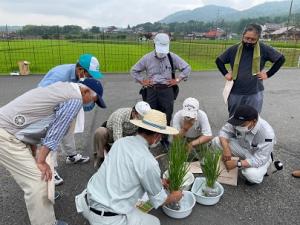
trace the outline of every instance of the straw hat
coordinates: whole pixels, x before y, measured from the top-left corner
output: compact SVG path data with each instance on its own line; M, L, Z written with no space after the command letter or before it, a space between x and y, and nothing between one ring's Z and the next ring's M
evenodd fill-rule
M167 126L166 114L161 112L157 110L152 109L147 113L144 116L142 120L130 120L131 123L139 127L152 131L159 133L173 135L175 135L179 133L179 131L173 127Z

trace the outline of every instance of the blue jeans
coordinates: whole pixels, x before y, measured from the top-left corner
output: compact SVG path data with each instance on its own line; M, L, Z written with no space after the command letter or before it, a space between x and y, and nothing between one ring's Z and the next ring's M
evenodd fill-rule
M263 101L263 91L261 91L257 93L252 95L244 95L230 94L228 98L228 107L229 117L233 116L234 113L238 106L243 105L249 105L256 109L259 113L261 113Z

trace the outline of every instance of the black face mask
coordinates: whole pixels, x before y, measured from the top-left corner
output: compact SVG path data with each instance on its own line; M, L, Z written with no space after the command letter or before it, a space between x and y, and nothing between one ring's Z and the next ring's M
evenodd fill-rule
M254 48L254 47L256 43L252 43L244 42L243 40L243 46L246 48Z

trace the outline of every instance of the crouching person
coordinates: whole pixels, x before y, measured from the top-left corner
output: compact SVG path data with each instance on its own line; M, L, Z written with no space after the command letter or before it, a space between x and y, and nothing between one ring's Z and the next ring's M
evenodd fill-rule
M222 128L218 137L213 139L213 144L223 149L223 158L226 168L230 170L237 167L240 168L243 175L246 179L248 184L257 184L262 182L264 177L267 172L268 168L272 162L271 155L275 141L275 135L271 126L259 116L257 110L248 105L240 105L237 109L234 114ZM236 156L240 158L239 160L232 160L230 156Z
M112 143L123 137L135 135L138 127L131 123L130 124L130 119L143 118L144 114L151 110L150 106L147 102L141 101L137 102L135 106L131 108L120 108L112 113L105 124L104 124L95 131L94 138L94 167L98 169L104 160L105 152L108 152Z
M179 130L179 135L187 139L188 145L190 151L198 145L207 143L211 141L213 137L210 124L206 113L199 109L199 101L194 98L190 97L185 99L183 103L183 109L178 111L174 116L173 121L173 127Z
M156 217L142 212L134 206L140 197L146 192L152 204L156 209L161 205L179 201L182 197L182 191L175 191L168 195L165 191L160 177L161 173L158 163L149 150L149 147L155 145L160 142L163 134L174 135L178 133L177 129L167 126L166 114L155 110L151 110L141 119L130 120L131 123L138 127L137 135L125 137L117 140L113 145L111 149L100 168L90 179L85 190L75 198L77 211L83 215L88 220L91 225L131 225L135 224L144 225L159 225L160 223Z

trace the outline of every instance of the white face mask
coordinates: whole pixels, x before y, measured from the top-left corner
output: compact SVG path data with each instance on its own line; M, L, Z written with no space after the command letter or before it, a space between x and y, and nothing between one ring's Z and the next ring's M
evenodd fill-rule
M160 141L161 137L160 136L154 141L155 142L148 146L151 148L153 148L157 147Z
M241 133L246 133L250 131L248 128L248 126L243 126L245 127L240 126L236 126L235 129Z
M166 57L168 55L164 53L156 53L156 56L161 59L162 58Z

